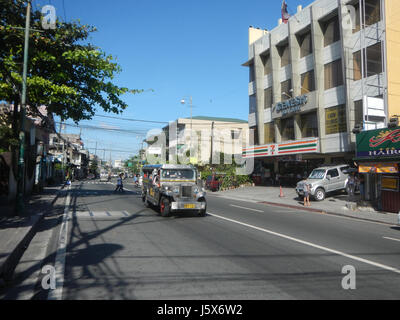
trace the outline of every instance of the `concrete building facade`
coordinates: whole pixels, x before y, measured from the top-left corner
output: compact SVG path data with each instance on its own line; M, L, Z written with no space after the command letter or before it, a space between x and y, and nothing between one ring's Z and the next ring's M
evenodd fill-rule
M249 68L249 128L254 129L255 137L254 146L243 149L243 156L257 158L258 168L266 168L276 173L289 170L282 170L285 161L300 162L294 167L301 168L303 172L322 163L350 162L354 156L355 144L355 136L352 132L355 127L362 129L372 129L386 127L389 117L400 114L399 104L392 103L400 98L397 90L400 65L395 59L398 42L395 37L398 23L389 8L395 5L395 0L317 0L305 8L298 6L296 14L292 15L286 25L279 20L277 27L270 31L249 27L249 59L242 65Z

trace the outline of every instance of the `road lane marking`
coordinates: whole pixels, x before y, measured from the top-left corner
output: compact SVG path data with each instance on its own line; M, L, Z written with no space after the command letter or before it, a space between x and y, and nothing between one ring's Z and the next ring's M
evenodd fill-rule
M254 211L259 212L264 212L264 211L251 208L239 206L231 204L230 205L230 206L243 209Z
M299 243L312 247L348 258L354 260L380 268L400 274L400 269L395 268L369 260L365 259L352 255L336 250L332 249L322 246L306 241L299 239L286 235L252 225L248 224L235 220L221 216L208 212L206 212L210 215L217 218L235 223L241 225L260 231Z
M56 288L53 290L49 290L48 295L48 300L62 300L63 285L64 283L65 265L66 251L68 231L68 225L69 215L71 200L71 195L70 191L72 186L68 186L66 199L62 223L60 230L58 245L55 262L56 280Z
M400 239L392 238L388 237L384 237L382 238L390 240L399 241L400 243Z

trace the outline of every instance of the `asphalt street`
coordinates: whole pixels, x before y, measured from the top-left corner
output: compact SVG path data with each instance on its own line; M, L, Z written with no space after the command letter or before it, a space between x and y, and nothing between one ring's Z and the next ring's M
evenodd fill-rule
M64 212L69 218L66 224L55 227L50 241L53 245L47 256L51 256L61 268L57 276L58 293L49 297L75 300L92 299L231 299L400 299L400 227L368 222L292 209L218 198L208 193L207 217L198 217L194 214L177 214L168 218L159 217L156 210L144 207L140 195L140 191L131 184L125 184L126 192L114 193L115 184L95 181L75 182L69 191L71 204ZM346 275L342 270L346 266L354 267L356 288L344 290L341 282ZM54 247L63 233L63 226L66 237L66 251Z

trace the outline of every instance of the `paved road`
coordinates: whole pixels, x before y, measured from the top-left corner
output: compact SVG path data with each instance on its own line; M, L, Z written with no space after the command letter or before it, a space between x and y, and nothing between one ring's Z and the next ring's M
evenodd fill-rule
M57 292L64 299L330 299L400 299L400 228L392 226L258 204L217 198L210 193L208 199L208 215L202 218L194 215L184 215L165 218L158 216L156 211L144 208L138 190L133 185L125 184L129 190L123 194L113 193L115 186L109 183L84 182L74 184L71 189L71 203L67 228L67 241L63 288ZM346 290L342 289L342 268L347 265L354 266L356 273L356 290ZM62 223L54 231L51 243L57 243L63 227ZM58 250L58 266L63 262L62 250ZM53 247L48 254L55 258L57 248Z

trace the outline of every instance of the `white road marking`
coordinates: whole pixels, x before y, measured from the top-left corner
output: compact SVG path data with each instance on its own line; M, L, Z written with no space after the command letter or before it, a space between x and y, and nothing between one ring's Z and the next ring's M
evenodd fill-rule
M230 206L239 208L253 211L258 212L263 212L265 211L250 208L246 207L239 206L231 204L230 205Z
M208 212L206 212L210 215L214 217L235 223L260 231L283 238L312 247L348 258L354 260L380 268L400 274L400 269L395 268L369 260L365 259L336 250L332 249L322 246L306 241L289 236L269 230L235 220L224 217Z
M60 232L57 252L56 253L55 265L56 279L56 288L53 290L49 290L48 296L48 300L62 300L62 296L64 280L66 251L68 230L69 211L70 211L71 196L70 193L71 187L70 185L67 190L68 193L66 199L63 217L62 224L60 228Z
M400 243L400 239L393 238L387 237L382 237L385 239L394 240L395 241L399 241Z

